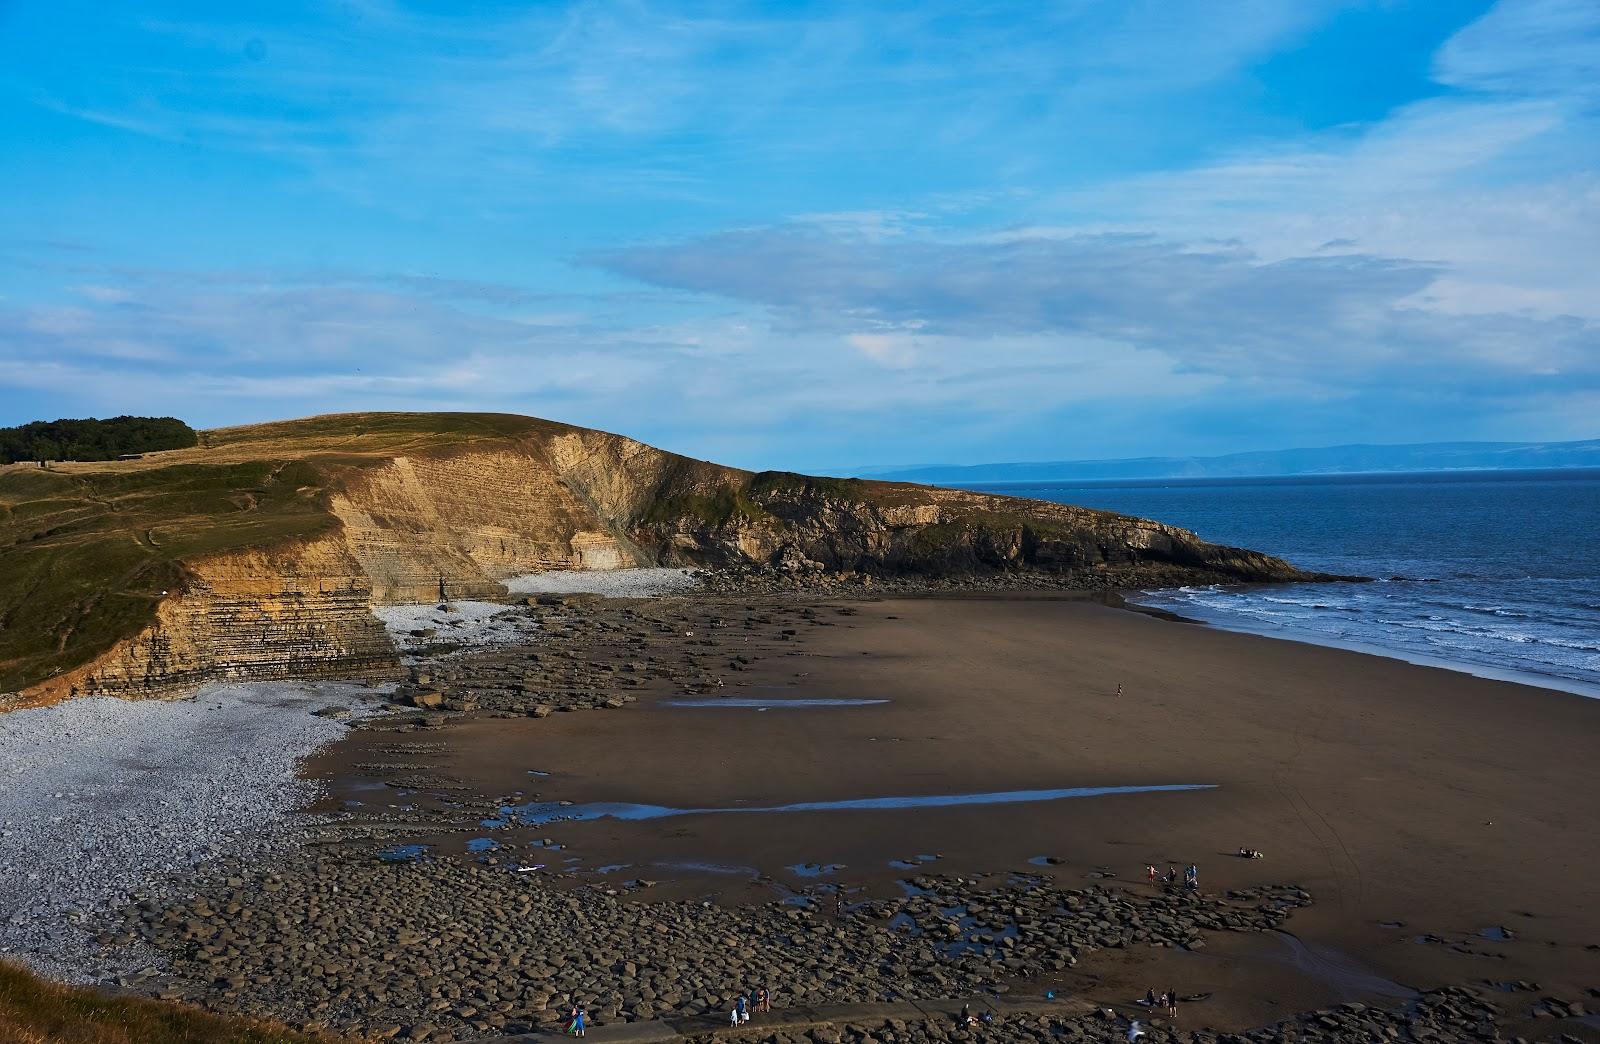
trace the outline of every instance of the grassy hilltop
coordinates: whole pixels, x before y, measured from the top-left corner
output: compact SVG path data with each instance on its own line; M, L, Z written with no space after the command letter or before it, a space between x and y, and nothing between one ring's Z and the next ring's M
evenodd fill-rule
M327 536L341 541L368 576L415 550L439 552L413 563L412 574L466 570L483 582L534 566L516 548L541 548L545 562L577 563L579 545L605 544L614 564L633 562L935 575L996 571L1034 571L1063 575L1122 569L1129 583L1174 576L1240 581L1302 578L1290 565L1264 555L1218 547L1172 527L1068 506L902 484L740 471L655 450L618 436L512 414L338 414L203 432L197 445L131 460L0 466L0 693L17 692L86 664L151 625L162 602L183 593L195 578L196 563L231 554L300 546Z

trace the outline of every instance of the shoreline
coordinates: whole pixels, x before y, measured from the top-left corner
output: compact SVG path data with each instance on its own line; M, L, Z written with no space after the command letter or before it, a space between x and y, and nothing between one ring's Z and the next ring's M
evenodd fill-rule
M1600 699L1600 682L1592 683L1559 675L1512 669L1502 669L1469 661L1435 657L1367 642L1349 641L1286 627L1275 628L1236 623L1224 614L1186 615L1159 605L1149 605L1139 602L1137 598L1164 594L1168 589L1130 589L1121 593L1129 609L1171 621L1188 623L1231 633L1236 633L1400 661L1411 665L1450 672L1480 679L1576 695L1591 699Z

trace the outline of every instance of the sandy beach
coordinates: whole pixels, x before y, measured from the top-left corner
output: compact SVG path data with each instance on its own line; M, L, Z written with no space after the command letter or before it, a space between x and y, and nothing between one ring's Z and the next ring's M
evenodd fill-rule
M781 648L690 700L662 685L620 713L465 719L445 729L426 763L481 803L573 802L565 816L600 802L723 811L503 826L483 832L519 859L603 881L638 875L661 880L652 897L714 896L722 904L760 903L820 881L889 896L909 873L975 874L1007 870L1046 875L1068 887L1100 880L1144 892L1143 867L1197 864L1207 892L1286 881L1310 889L1317 903L1291 918L1292 936L1228 937L1200 954L1168 949L1106 953L1055 984L1113 1004L1167 979L1216 996L1203 1009L1208 1025L1240 1030L1307 1007L1352 1000L1395 1003L1410 992L1452 983L1535 980L1546 993L1580 996L1600 980L1600 920L1587 870L1600 862L1595 803L1600 702L1366 655L1182 624L1077 598L1042 595L811 602L811 618ZM1214 789L940 807L735 813L737 809L897 797L1182 784ZM773 637L738 623L757 602L716 608L722 627L686 631L685 641L716 641L717 655ZM337 796L349 796L362 734L319 764ZM460 833L432 838L441 853L463 851ZM1263 861L1239 859L1241 845L1265 852ZM848 701L838 705L782 705L785 700ZM525 848L530 840L554 840L561 849Z

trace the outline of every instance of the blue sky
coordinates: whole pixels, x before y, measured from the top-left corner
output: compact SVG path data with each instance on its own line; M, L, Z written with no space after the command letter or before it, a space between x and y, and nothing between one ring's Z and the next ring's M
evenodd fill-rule
M1204 453L1363 441L1586 438L1600 435L1600 11L1594 0L1120 2L755 4L346 2L117 4L0 0L0 424L54 416L172 412L201 427L353 409L504 409L597 426L728 464L841 471L864 465Z

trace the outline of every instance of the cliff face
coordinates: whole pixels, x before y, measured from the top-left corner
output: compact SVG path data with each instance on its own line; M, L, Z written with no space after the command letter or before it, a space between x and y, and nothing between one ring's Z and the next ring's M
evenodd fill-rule
M395 660L386 630L372 613L372 587L343 540L333 536L286 548L241 551L199 559L191 565L181 587L158 604L155 621L82 668L34 687L27 695L31 703L75 695L140 697L181 695L214 681L281 679L383 669Z
M393 662L392 649L370 605L436 600L442 581L450 598L501 596L506 576L544 569L604 569L653 564L930 575L1029 571L1094 581L1275 581L1305 578L1285 562L1266 555L1212 545L1187 532L1156 523L1061 505L907 485L740 471L669 454L626 438L529 419L487 415L351 415L207 433L201 447L125 464L75 465L49 478L0 472L0 566L28 579L0 587L6 630L0 631L0 690L13 689L12 705L80 694L175 696L211 680L368 672ZM63 576L72 578L69 596L56 593Z

